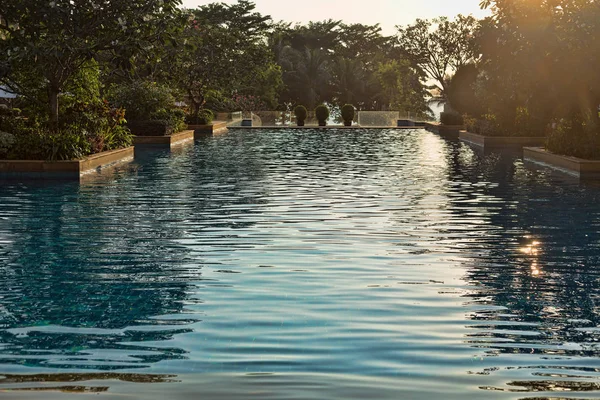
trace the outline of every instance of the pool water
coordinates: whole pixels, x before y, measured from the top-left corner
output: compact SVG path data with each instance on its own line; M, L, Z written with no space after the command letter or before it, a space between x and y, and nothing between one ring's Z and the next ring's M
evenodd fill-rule
M600 187L525 164L517 153L480 154L466 145L445 140L422 130L240 131L204 140L175 152L155 151L142 154L132 165L106 177L80 183L1 183L0 195L0 398L64 399L99 394L99 398L356 399L583 399L600 398Z

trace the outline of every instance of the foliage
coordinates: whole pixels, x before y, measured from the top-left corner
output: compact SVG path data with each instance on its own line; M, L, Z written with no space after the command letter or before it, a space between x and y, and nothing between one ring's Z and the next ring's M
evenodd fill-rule
M479 73L478 67L473 64L466 64L457 69L456 73L452 76L448 82L446 90L446 99L452 109L462 115L466 114L478 117L485 112L481 102L478 97L475 89Z
M125 109L128 121L128 125L135 135L167 135L181 131L186 128L185 119L185 114L183 110L175 108L175 99L170 89L164 85L158 84L156 82L142 81L136 81L128 84L116 85L111 88L110 93L111 103L118 107ZM160 123L151 123L147 121L160 121Z
M6 158L9 151L11 149L15 142L15 136L12 134L5 132L0 131L0 158Z
M46 3L35 0L16 0L0 2L0 54L4 55L0 61L0 83L10 91L26 97L44 107L55 130L59 120L59 95L64 92L68 82L86 63L103 53L115 55L132 54L138 50L164 39L164 35L170 16L178 13L179 0L127 0L95 2L91 1L77 2L66 0L54 0Z
M517 107L512 114L506 113L501 115L490 113L484 114L477 118L465 115L464 121L467 131L485 136L525 137L542 137L546 136L548 130L548 126L543 119L537 118L531 115L528 109L524 107Z
M144 81L139 81L128 84L115 85L110 89L110 99L113 104L126 110L127 119L143 120L156 119L150 117L154 114L174 107L175 100L170 89L164 85L158 84L154 82Z
M354 120L355 114L355 110L354 106L350 104L345 104L341 109L341 115L344 122L351 122Z
M214 114L211 110L207 109L200 109L197 115L189 115L185 118L187 123L193 125L210 125L214 118Z
M232 99L233 108L238 111L246 112L257 111L264 111L267 109L266 105L259 97L250 95L234 95Z
M170 133L176 133L186 129L186 121L185 123L186 116L184 111L180 109L176 108L169 108L165 109L161 109L157 111L150 114L150 120L155 121L163 121L167 127L167 131Z
M548 150L555 153L589 159L600 160L600 130L597 125L591 122L589 117L584 116L578 113L573 115L569 118L562 118L556 125L555 129L551 130L546 143Z
M256 96L265 104L274 107L278 104L277 97L282 85L280 68L273 61L273 56L266 43L265 38L269 29L270 18L255 11L255 4L245 0L241 0L234 4L213 3L191 10L185 10L187 18L184 29L179 33L178 39L183 45L183 49L171 46L160 64L161 73L185 94L186 100L191 106L190 114L197 115L201 109L209 107L222 111L229 111L230 104L211 100L230 98L235 94Z
M416 63L406 57L404 52L392 38L382 35L380 25L346 24L339 21L328 20L293 26L283 24L277 25L269 38L270 46L283 72L284 89L280 97L284 104L306 104L311 110L319 103L339 105L350 103L355 105L359 110L386 110L400 106L426 111L425 97L429 96L424 84L424 75ZM379 75L379 65L397 62L403 65L402 74L406 73L406 77L396 76L385 88ZM400 95L396 95L400 80L405 91Z
M380 96L386 103L386 110L395 110L406 111L414 113L431 113L425 99L427 92L421 81L425 78L407 59L398 59L379 64L375 75L379 81L383 91Z
M298 121L305 121L308 115L308 112L305 106L301 105L295 106L294 113Z
M447 88L447 75L457 70L463 66L477 61L479 56L476 38L476 33L479 22L472 16L459 15L453 20L443 17L431 20L417 19L414 24L403 27L398 27L398 34L397 39L400 47L405 51L409 58L422 68L430 79L435 81L434 87L444 96Z
M124 125L124 109L111 107L100 95L100 73L98 64L91 60L81 67L65 84L65 93L59 97L60 111L58 123L53 126L49 123L49 116L39 104L25 99L23 103L24 111L7 110L0 113L0 130L13 135L15 140L11 147L5 150L3 156L13 159L40 159L61 160L76 159L95 153L130 146L132 142L132 137L129 131Z
M442 112L440 116L440 121L442 125L462 125L464 124L464 120L462 116L458 113L456 112Z
M596 1L583 1L561 0L552 1L510 0L483 0L481 6L491 8L493 15L484 23L481 43L483 55L483 71L478 82L480 99L492 113L512 116L519 107L524 107L529 111L525 117L532 121L537 132L558 121L558 128L552 131L547 145L554 151L571 155L592 153L597 151L588 147L594 145L594 127L600 124L597 111L600 103L600 50L597 44L597 38L600 31L600 8Z
M325 105L320 105L316 107L315 111L315 115L319 123L324 123L329 119L330 113L329 108Z

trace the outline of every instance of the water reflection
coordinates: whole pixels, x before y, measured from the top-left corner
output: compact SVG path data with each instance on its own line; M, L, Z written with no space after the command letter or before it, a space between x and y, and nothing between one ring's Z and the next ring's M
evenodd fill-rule
M47 379L58 390L95 391L89 380L101 380L97 390L107 390L118 377L108 372L105 380L92 375L104 371L176 375L182 382L163 390L184 397L182 385L209 390L198 383L200 375L219 375L220 391L245 397L232 381L251 391L268 384L272 398L302 398L302 390L327 388L328 398L398 398L399 393L415 399L445 398L513 399L522 392L547 396L560 391L596 394L598 329L599 191L524 166L518 154L477 153L458 142L450 142L423 131L239 131L201 141L177 154L156 152L138 159L130 170L111 179L79 185L4 185L0 190L0 364L5 377L1 387L36 389ZM350 382L360 382L362 397L341 388ZM39 373L40 382L19 381L27 373ZM78 377L48 374L66 368ZM239 377L261 377L254 382Z
M532 380L512 380L503 385L482 387L483 389L513 392L583 392L600 390L596 368L589 368L600 354L598 344L599 309L597 305L599 284L598 202L600 198L594 188L571 181L557 182L551 173L527 170L518 158L508 155L469 156L454 158L456 171L460 170L472 182L500 182L498 186L486 186L480 196L495 204L494 212L487 213L487 227L473 247L465 278L472 287L464 294L468 306L477 309L471 315L473 332L467 335L469 343L491 357L488 363L493 366L477 373L507 375L514 369L525 370ZM468 213L470 209L456 205L455 212ZM487 170L486 163L495 163L494 171ZM468 157L482 157L480 161L473 163ZM498 174L506 174L510 179L498 179ZM458 152L471 152L463 147ZM535 377L544 377L548 380L540 380ZM528 356L521 359L515 355Z

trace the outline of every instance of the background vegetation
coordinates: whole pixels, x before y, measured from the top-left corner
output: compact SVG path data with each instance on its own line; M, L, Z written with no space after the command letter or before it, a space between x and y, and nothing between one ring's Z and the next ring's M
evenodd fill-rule
M191 10L181 9L180 0L105 0L74 2L67 0L15 0L0 3L0 86L19 95L18 110L1 110L0 123L0 157L53 158L67 159L131 143L130 127L149 121L164 127L166 133L183 129L184 116L191 123L208 122L215 112L277 110L291 111L299 104L313 111L318 104L326 104L338 119L343 105L350 104L358 110L397 110L428 114L432 100L446 104L445 123L465 123L469 130L488 135L547 136L551 151L589 157L600 157L598 106L600 99L600 47L596 43L600 28L600 2L593 0L484 0L480 6L491 9L492 17L479 21L470 16L415 21L412 25L398 27L395 35L385 36L378 25L348 24L341 21L328 20L300 25L278 22L257 12L254 2L241 0L234 4L214 3Z

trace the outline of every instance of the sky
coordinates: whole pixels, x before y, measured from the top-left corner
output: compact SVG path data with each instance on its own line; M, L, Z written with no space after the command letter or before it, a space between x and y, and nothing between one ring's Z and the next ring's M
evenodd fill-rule
M412 23L416 18L432 18L442 16L453 17L458 14L472 14L477 17L482 17L488 15L487 11L480 10L479 5L480 0L302 0L298 1L282 0L254 0L259 12L266 15L270 15L275 21L283 20L289 22L297 22L320 21L328 19L342 20L347 23L381 24L385 34L393 34L395 25L404 25ZM183 0L183 4L187 9L214 2L211 0ZM235 0L220 0L226 3L235 3Z

